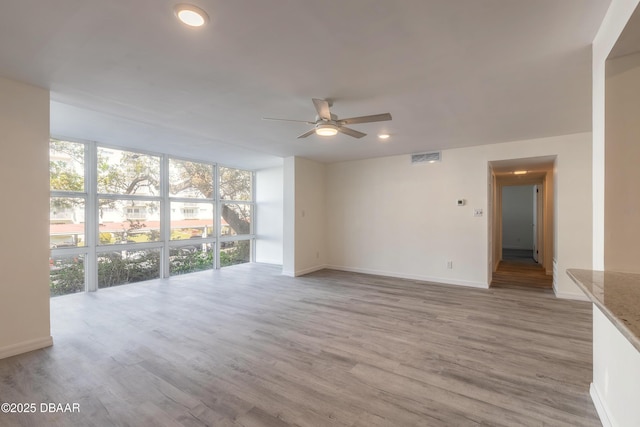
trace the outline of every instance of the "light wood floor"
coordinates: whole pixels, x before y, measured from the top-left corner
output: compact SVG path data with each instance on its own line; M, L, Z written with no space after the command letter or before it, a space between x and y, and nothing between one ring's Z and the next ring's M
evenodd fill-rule
M473 289L325 270L298 279L279 275L279 268L260 265L244 265L213 272L205 272L52 299L53 347L0 361L0 401L80 403L81 414L0 415L0 426L338 426L455 426L478 425L505 426L600 426L588 392L591 375L591 311L589 303L554 299L553 295L512 289Z
M500 262L496 272L494 272L491 287L494 288L513 288L547 290L552 294L553 280L552 275L547 275L544 268L532 260L506 259Z

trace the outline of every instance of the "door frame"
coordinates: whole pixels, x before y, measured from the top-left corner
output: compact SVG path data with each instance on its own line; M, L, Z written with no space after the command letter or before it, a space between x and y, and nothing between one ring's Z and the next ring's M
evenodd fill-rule
M524 158L491 160L487 162L487 195L488 199L487 214L487 243L488 247L487 260L487 273L489 287L502 258L502 187L512 185L540 185L543 190L538 207L539 211L538 234L542 237L538 241L539 260L547 275L555 275L553 264L554 255L557 236L555 228L557 199L556 182L556 166L557 156L553 155ZM525 170L529 173L523 175L516 175L512 172L516 170Z
M494 245L498 248L494 252L497 256L493 263L493 272L496 271L500 261L502 261L502 255L503 251L502 244L502 191L504 187L515 186L540 186L544 189L546 182L546 175L544 178L518 182L518 183L507 182L507 183L496 180L496 192L493 211L495 232L494 233ZM544 192L540 192L537 205L536 225L538 238L535 240L538 247L538 253L539 259L538 264L543 265L544 253L544 233L542 232L545 228L545 219L543 213L545 209L545 200L542 196Z

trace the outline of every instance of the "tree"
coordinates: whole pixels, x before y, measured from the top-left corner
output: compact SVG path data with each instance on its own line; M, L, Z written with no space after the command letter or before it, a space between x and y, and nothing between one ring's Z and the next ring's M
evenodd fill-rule
M170 194L178 196L214 198L213 171L213 166L206 164L174 159L170 159L170 179Z
M241 205L224 203L225 200L234 201L251 201L252 174L248 171L230 168L220 167L219 172L220 179L219 190L219 195L222 201L221 216L238 235L245 235L250 233L250 210L241 209ZM213 175L212 166L200 163L176 160L172 160L171 165L170 190L171 194L179 194L183 193L200 194L206 198L214 198Z
M98 148L97 183L98 193L130 195L158 195L160 186L160 161L159 157L124 151ZM238 235L250 234L250 211L240 204L226 203L224 201L250 201L252 197L252 172L232 168L220 167L219 197L223 201L220 215ZM51 158L50 165L51 189L74 192L84 192L84 144L51 139ZM214 198L213 169L211 165L202 163L170 159L170 194L188 197L197 197ZM82 200L54 198L52 202L52 208L73 208ZM100 215L105 207L116 208L116 201L102 198L99 202Z
M84 192L84 144L73 143L52 139L50 146L50 187L52 190L76 192ZM75 207L79 206L83 203L83 199L57 197L51 199L50 207L53 213L59 210L71 209Z
M221 216L238 235L250 234L250 210L249 205L234 203L225 203L225 201L252 201L252 172L229 168L219 167L219 196L222 202L221 207ZM194 162L170 159L170 194L189 197L195 197L214 198L213 169L210 165ZM220 252L220 262L222 267L249 261L250 251L250 241L241 241L236 243L230 242L224 243L234 245ZM176 264L176 271L194 271L193 260L176 255L172 258ZM195 252L199 255L190 255L200 260L206 254ZM206 265L212 265L208 258L206 258Z
M236 169L221 167L219 168L220 182L220 196L221 200L248 201L252 200L252 172ZM250 210L246 209L242 209L242 205L222 203L221 215L224 219L237 234L250 234Z
M57 161L50 161L50 186L52 189L81 192L84 191L84 180L83 176L72 170L70 170L64 161L59 160Z
M97 181L98 193L118 194L129 195L135 194L144 195L158 195L160 186L160 161L159 157L146 155L125 151L103 149L98 148L98 170Z
M99 148L98 153L98 172L97 181L98 193L130 195L134 194L155 195L159 194L160 170L160 163L158 157L140 154L132 152ZM51 139L50 146L50 188L53 190L75 192L84 192L84 144ZM68 208L77 206L77 202L67 199L57 198L52 201L52 207L61 208ZM105 206L114 207L114 202L110 200L100 200L100 208Z
M50 153L52 158L60 157L68 161L65 162L72 168L79 167L75 171L82 173L82 168L84 165L84 144L58 140L56 139L50 139Z

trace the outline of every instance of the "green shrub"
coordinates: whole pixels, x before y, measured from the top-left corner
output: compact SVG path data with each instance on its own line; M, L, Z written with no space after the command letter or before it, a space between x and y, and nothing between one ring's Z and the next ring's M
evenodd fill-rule
M222 249L220 253L220 266L223 267L239 264L245 263L250 261L250 241L247 240L235 242L235 246L226 249Z
M200 249L192 248L178 248L170 250L170 274L182 274L205 270L213 268L213 251L204 251Z
M59 296L79 292L84 290L85 277L84 276L84 266L82 262L59 260L52 268L50 271L50 296Z
M159 251L128 251L124 258L121 252L112 252L98 255L98 287L103 288L158 278L160 260Z

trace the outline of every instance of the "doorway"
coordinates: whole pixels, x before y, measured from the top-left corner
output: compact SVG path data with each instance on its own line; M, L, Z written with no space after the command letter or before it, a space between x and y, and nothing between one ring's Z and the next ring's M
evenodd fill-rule
M490 232L489 265L491 270L490 279L491 287L512 287L551 291L553 286L553 191L553 170L555 155L535 158L489 162L489 168L491 187L490 195L491 217L489 223Z
M538 185L510 185L502 187L502 260L516 261L531 264L537 264L539 259L537 247L541 245L537 241L536 225L537 218L535 194Z

